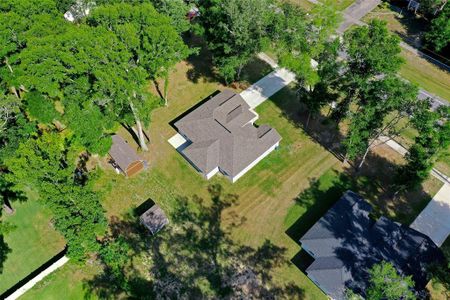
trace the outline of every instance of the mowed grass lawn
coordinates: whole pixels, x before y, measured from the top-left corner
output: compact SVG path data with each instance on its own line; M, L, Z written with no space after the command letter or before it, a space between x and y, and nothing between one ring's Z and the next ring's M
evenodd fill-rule
M5 240L11 250L4 264L3 272L0 275L0 294L4 292L46 262L64 248L65 243L62 237L52 226L51 221L50 212L46 209L36 200L31 200L21 203L13 203L16 212L12 215L8 215L4 214L2 218L16 228L6 235Z
M269 100L256 109L260 116L257 124L269 124L277 129L283 138L280 147L234 184L219 175L208 181L204 180L184 158L171 147L167 141L176 132L169 124L173 119L216 90L224 88L213 78L201 75L192 81L192 63L180 63L171 77L169 106L154 111L149 134L151 140L150 151L144 154L149 161L150 169L136 177L127 179L117 174L100 160L104 170L98 184L99 188L107 191L103 203L109 217L120 217L149 198L154 199L170 216L177 196L189 196L197 195L210 202L207 189L210 184L220 184L226 193L237 194L238 202L221 214L222 226L226 227L237 218L243 222L231 232L232 239L237 243L254 247L260 246L268 239L276 245L287 249L284 256L285 264L272 270L267 270L273 277L276 284L282 286L292 282L304 291L306 299L325 299L323 293L290 261L300 250L300 246L285 233L289 226L285 221L288 212L295 203L296 196L309 186L311 180L318 177L340 163L335 157L309 138L301 129L284 117L282 109ZM74 299L83 294L83 280L87 279L92 272L92 268L88 266L79 267L78 275L70 264L58 271L28 293L24 299ZM295 101L295 97L287 89L276 95L276 103ZM89 275L80 276L80 272Z

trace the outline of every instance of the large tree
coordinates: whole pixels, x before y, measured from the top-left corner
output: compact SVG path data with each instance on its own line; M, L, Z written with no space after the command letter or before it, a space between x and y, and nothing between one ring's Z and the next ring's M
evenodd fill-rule
M402 300L416 299L416 298L412 290L414 286L414 283L410 276L406 277L399 274L392 264L382 261L382 262L373 266L369 271L369 281L370 285L366 291L367 299L370 300L381 300L379 299L393 300L404 299Z
M435 51L440 51L449 45L450 41L450 5L446 5L446 6L443 10L437 17L432 20L430 30L426 33L425 37L427 44L431 46Z
M5 178L14 185L15 190L19 191L32 190L38 193L41 200L52 210L55 227L63 234L67 241L69 249L68 255L76 260L82 260L89 253L97 250L96 236L103 233L106 222L100 202L98 194L93 192L91 184L79 183L75 175L76 163L78 152L70 149L69 141L63 135L55 133L43 133L40 137L27 140L19 146L13 157L8 158L5 163L9 171Z
M413 112L418 102L418 88L410 83L406 82L395 76L388 76L380 80L370 81L364 90L360 94L360 98L357 102L357 108L350 113L350 122L349 131L344 142L346 149L346 158L353 160L363 154L359 167L362 166L368 153L380 136L384 135L392 137L398 135L403 128L397 125L402 120Z
M274 7L270 5L272 1L268 0L200 0L198 2L200 10L200 21L204 29L204 35L208 44L209 49L212 51L214 63L217 66L219 74L224 78L227 83L239 78L242 69L256 53L261 52L263 38L267 36L267 31L273 12Z
M369 80L375 80L383 76L396 74L404 61L400 55L401 50L399 37L389 32L385 22L377 20L373 20L366 26L356 27L345 33L343 45L341 50L346 54L346 61L340 75L340 86L337 88L342 92L343 96L337 107L333 112L332 116L338 123L349 112L350 104L356 101L360 98L360 92L366 87Z
M133 4L120 3L118 4L100 6L94 9L86 22L91 26L100 26L112 31L118 36L119 40L125 44L127 50L132 54L131 58L134 64L143 68L147 71L147 77L154 80L162 76L165 80L164 97L167 105L167 90L169 71L174 65L188 56L190 52L188 48L184 43L176 29L171 24L171 19L166 16L159 14L151 4Z
M428 177L433 166L440 153L447 150L450 144L450 108L446 107L442 107L437 113L430 110L430 104L425 101L413 112L412 123L417 130L418 134L413 145L406 156L407 164L399 168L397 176L397 183L402 187L414 187L420 184Z

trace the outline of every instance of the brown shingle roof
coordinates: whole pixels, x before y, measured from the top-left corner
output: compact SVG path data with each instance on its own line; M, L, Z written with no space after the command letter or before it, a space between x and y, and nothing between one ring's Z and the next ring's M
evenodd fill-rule
M122 171L126 172L129 166L134 162L143 160L137 155L134 149L132 149L124 139L118 135L114 135L112 138L113 142L109 154L119 167Z
M266 125L257 128L252 123L258 116L243 99L240 95L226 89L188 114L174 124L180 133L193 143L181 151L202 173L207 174L218 167L232 177L238 174L274 145L280 141L281 137L276 130Z

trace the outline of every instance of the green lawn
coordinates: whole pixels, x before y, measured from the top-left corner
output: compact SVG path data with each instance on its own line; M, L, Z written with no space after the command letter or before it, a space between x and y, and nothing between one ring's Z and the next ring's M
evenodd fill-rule
M3 219L15 226L15 229L6 235L5 240L11 250L4 264L3 272L0 276L0 293L2 293L36 269L63 249L65 244L63 239L54 229L50 221L50 213L37 200L31 200L21 203L14 203L15 212L12 216L4 215Z
M99 269L98 266L85 266L81 267L78 265L74 264L69 261L67 264L49 275L21 297L20 300L33 300L37 299L54 300L58 300L63 299L68 300L91 299L98 299L97 297L93 296L86 297L83 281L86 278L95 274L95 269Z
M298 5L306 10L310 10L315 4L307 0L290 0L288 1L292 3ZM354 0L335 0L335 3L337 10L342 11L344 10L354 2L356 1ZM319 2L322 0L318 0Z

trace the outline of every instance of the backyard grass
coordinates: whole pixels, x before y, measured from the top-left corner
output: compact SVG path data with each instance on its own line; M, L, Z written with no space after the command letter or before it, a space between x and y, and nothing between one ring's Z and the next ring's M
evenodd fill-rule
M36 200L31 200L21 203L13 203L16 212L12 215L3 215L3 219L13 225L16 228L5 236L5 240L11 250L4 264L3 272L0 276L0 294L4 292L46 262L64 248L65 243L62 237L53 228L50 221L50 212L46 209Z
M59 269L49 275L41 281L34 287L20 298L22 300L33 300L37 299L54 300L58 300L62 299L66 300L93 299L91 300L99 299L94 295L86 296L83 280L92 276L96 273L95 269L99 270L99 266L86 265L82 267L69 261L69 262Z

